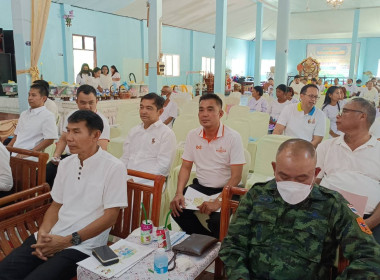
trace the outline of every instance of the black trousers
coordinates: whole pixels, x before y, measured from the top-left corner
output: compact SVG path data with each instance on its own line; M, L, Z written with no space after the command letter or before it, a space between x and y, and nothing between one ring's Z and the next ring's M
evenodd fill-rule
M39 280L60 279L58 280L70 279L76 275L77 266L76 263L88 257L89 256L75 249L66 249L57 253L46 261L44 261L31 254L35 250L29 247L37 242L33 234L27 238L21 246L13 250L4 260L0 262L0 280L16 280L20 279L33 280Z
M57 173L58 165L53 164L51 161L47 164L46 169L46 181L50 186L52 189L54 182L55 178ZM63 159L71 155L69 154L65 154L61 156L61 159Z
M194 233L212 236L219 239L220 225L220 212L215 212L211 213L208 220L206 220L209 230L204 227L198 219L193 210L183 209L183 212L181 212L179 217L172 217L182 229L184 231L188 234ZM185 194L188 188L191 187L200 192L207 195L213 195L222 192L223 188L211 188L200 185L197 179L194 179L192 184L186 187L183 193Z

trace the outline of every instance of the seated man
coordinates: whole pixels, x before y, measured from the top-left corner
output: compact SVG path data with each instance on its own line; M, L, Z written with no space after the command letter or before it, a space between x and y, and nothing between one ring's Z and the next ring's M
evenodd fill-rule
M53 144L54 140L58 138L58 132L54 116L44 105L48 95L48 91L46 87L40 84L33 84L30 88L28 99L30 109L27 110L21 113L17 126L14 132L15 135L8 145L12 147L36 151L44 151L44 149ZM19 154L17 157L24 158L28 156Z
M317 166L322 170L318 176L317 183L320 183L324 187L338 190L341 189L349 192L368 197L368 201L365 208L364 217L367 224L372 231L376 240L380 243L380 189L379 185L380 179L380 143L375 137L370 134L369 130L375 119L376 111L374 106L369 102L362 98L355 98L346 104L342 110L342 114L337 116L337 128L344 134L336 138L327 140L320 144L317 150L318 158Z
M275 179L268 182L254 185L242 199L235 215L229 227L228 234L224 240L219 255L225 265L228 279L330 279L330 270L333 266L338 246L342 249L344 256L350 261L350 265L343 271L342 279L378 279L380 272L380 247L375 241L370 231L361 217L357 216L349 207L343 197L339 194L314 184L314 179L320 170L316 166L316 153L311 143L301 139L291 139L284 142L277 151L276 162L272 163L274 171Z
M304 85L302 82L301 84L300 77L301 79L300 75L296 75L294 78L294 79L290 85L290 87L292 87L294 91L294 95L295 93L298 98L299 96L299 95L301 91L301 90Z
M375 105L378 106L379 104L379 95L378 90L374 87L374 83L372 81L368 81L367 83L367 87L363 89L362 90L359 96L369 101L375 102Z
M62 160L59 166L54 188L51 193L53 201L46 213L36 236L32 235L26 239L22 245L11 252L0 264L0 279L69 279L76 275L76 263L90 256L93 248L106 245L111 227L116 221L120 208L127 206L127 198L126 173L122 162L103 150L98 145L98 141L103 129L103 121L98 115L89 110L79 110L72 114L68 120L66 139L70 150L73 155Z
M163 112L160 116L160 120L166 125L171 128L173 127L173 123L175 119L178 115L178 107L176 103L174 101L170 100L170 97L172 93L172 89L168 86L164 86L161 91L161 93L162 97L166 100L163 106Z
M317 86L313 84L310 84L303 87L300 93L300 102L296 104L291 104L285 107L282 111L274 129L273 134L281 135L282 134L293 137L303 139L312 143L314 147L317 147L324 137L326 128L326 119L324 113L319 109L314 106L319 97L319 91Z
M347 91L350 93L350 97L356 96L358 91L357 87L353 83L353 79L349 78L347 80L347 84L346 84L343 86L346 90Z
M58 108L54 101L50 99L48 97L45 102L44 106L53 114L56 120L58 119ZM32 83L35 84L39 84L45 86L48 92L48 96L49 95L50 89L50 87L48 82L44 80L36 80Z
M201 127L192 130L188 133L182 158L183 160L179 174L176 194L170 205L173 218L184 231L189 234L195 233L214 236L219 239L220 213L215 211L220 210L221 204L221 193L225 185L236 186L241 182L243 165L245 164L244 149L240 135L235 131L221 123L219 119L223 116L222 101L218 95L214 94L206 94L201 97L199 103L199 112L198 114ZM203 227L193 210L186 209L185 199L184 195L189 187L209 196L219 194L219 196L213 202L204 202L198 207L200 212L209 215L209 219L207 220L208 228ZM193 163L195 163L197 177L192 184L185 188L189 178Z
M98 145L106 152L108 143L110 139L110 128L108 119L99 112L96 107L97 104L96 91L92 86L88 85L81 85L77 90L77 97L76 102L79 110L89 110L94 112L102 118L104 127L103 131L98 141ZM52 160L47 164L46 176L46 180L49 185L53 188L54 181L57 171L57 167L61 159L71 155L67 148L67 142L66 137L67 133L66 129L69 116L76 111L72 111L68 116L64 123L64 125L61 136L56 144L56 148L54 152ZM65 150L66 150L66 154L62 155Z
M164 99L153 92L141 97L140 108L139 112L142 124L132 128L127 137L123 147L123 154L120 159L124 164L126 168L158 175L168 176L171 165L174 158L176 146L176 138L174 132L159 119L163 111ZM148 183L144 180L138 180L139 183Z
M9 191L12 189L13 185L12 172L10 166L10 154L8 151L0 141L0 197L1 197L8 194L8 190Z

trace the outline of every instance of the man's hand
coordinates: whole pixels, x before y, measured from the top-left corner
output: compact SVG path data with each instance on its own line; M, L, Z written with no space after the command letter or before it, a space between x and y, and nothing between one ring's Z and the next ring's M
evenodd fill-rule
M16 158L24 159L25 158L30 157L27 155L21 154L17 154Z
M47 257L53 256L56 253L70 246L70 244L71 236L64 237L62 236L43 233L42 232L40 237L40 232L38 235L38 240L36 244L31 245L32 249L33 248L37 250L31 254L38 256L36 257L38 257L43 260L47 260Z
M172 211L172 215L175 217L181 216L179 212L183 212L182 208L185 208L185 199L183 195L181 194L176 194L176 195L173 200L172 200L170 204L170 208Z
M217 200L210 202L204 202L199 206L198 207L201 213L203 213L207 215L209 215L214 212L221 208L221 203Z

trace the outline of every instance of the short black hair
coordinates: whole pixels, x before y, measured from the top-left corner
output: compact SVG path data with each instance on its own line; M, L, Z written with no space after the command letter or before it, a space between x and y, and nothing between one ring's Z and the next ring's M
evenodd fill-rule
M300 78L300 75L297 75L293 78L295 79Z
M317 79L316 78L312 78L311 81L317 82Z
M317 90L319 94L319 88L314 84L308 84L304 86L303 86L301 90L300 94L306 94L308 88L313 88L317 89Z
M98 67L96 67L93 69L93 73L95 73L99 71L100 71L102 70Z
M95 131L93 130L98 130L103 133L104 125L103 121L99 115L90 110L78 110L71 114L68 119L68 123L78 123L82 121L86 121L86 126L90 132Z
M356 80L356 83L361 83L362 81L363 80L360 79Z
M103 69L103 67L106 67L107 69L107 74L109 74L109 67L106 65L104 65L100 68Z
M259 96L262 96L263 94L263 88L260 86L255 86L254 88L259 94Z
M81 92L87 95L91 94L92 93L96 98L96 91L94 87L90 85L84 84L86 85L81 85L77 90L77 92L76 90L77 96L78 96L80 92Z
M268 81L271 80L273 80L273 78L269 78Z
M37 89L39 92L41 96L45 96L48 97L48 88L46 88L46 86L40 83L35 83L30 86L30 89Z
M202 102L200 101L207 100L211 100L211 99L215 100L218 106L220 106L220 108L223 108L223 102L221 98L216 94L212 93L208 93L206 94L201 96L199 100L199 104Z
M278 89L284 92L285 93L287 93L287 86L285 84L281 84L279 85L278 85L276 89Z
M160 96L153 92L147 94L142 97L141 98L141 103L144 100L153 100L154 102L154 104L157 108L159 110L163 108L165 102L164 98Z
M48 82L44 80L36 80L32 83L35 84L40 84L46 87L48 92L49 92L50 88L50 87Z

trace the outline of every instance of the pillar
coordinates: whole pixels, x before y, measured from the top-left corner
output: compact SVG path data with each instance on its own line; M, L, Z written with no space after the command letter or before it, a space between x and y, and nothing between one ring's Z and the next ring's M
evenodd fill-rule
M356 68L356 59L357 45L358 35L359 23L360 13L360 9L355 9L354 18L353 29L352 36L351 49L350 66L349 73L349 77L353 79L355 83L357 73Z
M75 78L73 61L74 61L73 55L72 42L72 35L71 28L66 26L66 22L63 16L69 12L72 9L70 5L64 4L60 4L61 27L62 33L62 46L63 54L64 76L64 81L68 82L70 83L75 82Z
M161 25L160 21L162 16L162 0L151 0L150 3L149 16L148 39L148 46L149 68L149 92L155 92L159 94L159 78L157 74L157 63L159 60L159 55L161 47L160 45L161 43Z
M263 14L263 3L258 1L256 7L256 26L255 47L255 58L254 79L254 84L256 85L260 85L261 79L261 66L262 46L262 34Z
M214 93L220 93L225 94L225 78L226 56L226 40L227 18L227 0L216 0L216 24L215 47L215 65L214 88Z

